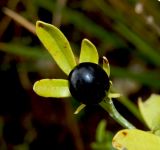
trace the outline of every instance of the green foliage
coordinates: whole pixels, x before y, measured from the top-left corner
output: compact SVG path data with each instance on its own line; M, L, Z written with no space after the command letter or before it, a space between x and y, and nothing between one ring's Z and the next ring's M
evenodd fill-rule
M70 94L68 86L68 81L63 79L44 79L37 81L34 85L33 90L39 95L45 97L53 97L57 98L62 97L69 97L70 95Z
M75 61L74 56L70 47L67 39L59 29L52 25L39 21L37 21L36 26L36 32L39 38L45 46L55 60L59 66L67 75L74 69ZM34 84L33 89L38 95L45 97L56 97L54 98L63 97L69 97L70 95L69 88L69 84L67 80L57 79L44 79L39 81L38 81ZM109 112L110 116L112 117L119 122L123 126L128 128L132 128L133 126L124 119L116 110L112 102L110 102L112 98L113 98L117 97L117 93L115 94L110 94L110 90L109 90L111 81L109 81L109 79L107 75L106 74L108 81L108 86L109 86L107 91L103 91L107 93L106 94L104 99L100 99L99 101L104 101L104 103L100 103L100 107L101 105L105 110ZM87 62L98 63L99 56L96 48L89 40L85 39L82 42L81 48L80 59L79 63ZM103 57L104 61L103 66L108 75L110 75L110 69L109 64L107 58ZM76 114L86 106L86 105L81 104L74 113ZM52 48L52 44L53 42L54 46ZM78 100L83 102L85 100ZM70 65L71 62L73 66ZM71 59L70 61L70 57L71 55Z
M98 125L96 131L96 135L95 139L96 138L94 143L91 144L92 149L95 150L106 150L104 149L109 150L114 150L111 144L111 141L113 136L111 132L107 131L106 130L106 126L107 124L105 120L101 120Z
M160 139L159 135L160 127L160 119L159 117L160 113L159 109L160 105L160 95L152 94L144 103L140 98L138 102L139 104L139 108L142 115L146 123L150 129L152 131L148 132L136 129L125 130L121 130L114 136L113 141L113 145L116 149L120 150L124 148L124 149L133 150L137 149L144 150L158 150L156 149L160 147Z
M143 103L141 99L139 99L138 103L139 101L139 107L142 115L146 123L152 132L156 133L159 129L160 131L160 108L159 110L160 106L160 95L153 94L144 102Z
M111 50L115 48L124 48L130 50L128 42L135 46L131 53L134 52L134 57L141 55L140 59L145 63L150 62L154 64L155 66L159 66L159 44L157 43L158 39L158 33L154 27L146 22L145 17L143 13L145 12L154 18L155 23L159 22L159 17L158 12L159 8L156 2L146 1L142 2L142 5L144 5L144 9L142 14L136 14L135 9L137 1L133 0L129 0L121 2L99 0L99 1L94 0L91 5L90 0L83 2L84 1L78 3L83 7L84 13L72 8L69 6L64 7L61 13L62 17L62 24L68 26L66 25L72 24L77 30L76 32L78 38L81 33L83 33L90 36L100 40L100 48L99 50L100 54L104 54L106 50L106 46ZM142 72L143 77L139 74L133 72L129 72L125 67L125 69L111 66L113 69L112 76L116 77L123 76L123 77L138 81L138 83L154 88L159 88L159 82L151 82L150 77L147 76L147 74L152 74L152 72L156 71L156 67L154 70L149 70ZM29 19L33 20L33 14L37 15L38 9L43 8L53 14L53 10L56 10L56 1L52 1L48 0L45 1L41 0L35 0L26 4L26 12L23 12ZM26 50L22 45L21 38L19 44L15 47L13 46L14 51L10 51L10 43L4 43L5 47L0 45L0 49L8 53L13 53L18 56L29 57L34 58L44 56L40 51L34 51L34 48L28 46ZM85 15L85 11L89 11L87 5L91 7L91 13L94 13L94 10L98 10L98 15L103 17L109 24L102 24L93 20ZM36 54L31 55L32 52ZM108 25L110 26L108 31ZM104 45L106 45L104 50ZM27 49L32 49L28 51ZM32 22L35 23L35 20Z
M72 69L76 64L74 56L71 49L70 45L68 41L61 31L57 28L56 27L49 24L45 23L41 21L38 21L36 25L36 31L37 35L46 48L62 70L68 75Z
M98 56L97 49L96 48L89 40L85 39L82 41L81 49L80 58L79 59L79 63L86 62L90 62L98 64L99 59Z
M39 21L37 21L36 26L36 31L37 35L47 49L51 55L55 60L60 68L68 75L75 66L76 64L70 45L67 39L61 31L53 25L49 24ZM55 98L62 97L69 97L70 95L68 82L67 80L57 79L45 79L38 81L34 84L33 89L38 95L45 97L57 97ZM83 39L81 47L81 51L79 63L86 62L92 62L98 64L98 60L99 58L98 53L96 48L89 40L85 39Z
M123 49L127 50L131 55L129 63L125 65L125 68L111 62L111 78L119 78L128 79L136 82L141 87L146 87L151 90L148 92L159 92L160 86L159 65L160 67L159 39L160 31L158 26L160 22L159 7L159 1L143 1L131 0L121 1L111 0L107 1L103 0L89 0L67 3L66 5L59 14L61 18L60 24L64 33L69 35L70 42L79 54L80 51L78 43L82 38L81 36L89 38L95 42L100 56L108 54L108 52L113 52L120 49L124 53ZM47 52L43 51L39 45L32 40L33 36L27 33L23 34L24 29L16 24L10 23L10 19L2 19L1 23L0 36L2 40L0 44L0 50L5 52L4 61L2 57L2 63L0 67L2 70L13 60L17 62L16 66L22 83L29 81L30 83L29 72L38 72L41 76L44 72L35 66L42 60L48 60L50 57ZM56 27L40 21L37 25L37 33L41 37L40 39L62 70L68 75L71 70L77 64L71 50L69 43L60 30ZM32 1L23 1L21 2L25 9L22 12L18 11L20 15L35 23L37 19L42 17L38 15L40 9L48 12L51 16L45 16L45 20L50 20L55 17L56 10L60 11L56 1L48 0L34 0ZM128 147L129 150L136 149L143 149L143 146L153 150L157 148L149 146L157 146L151 142L158 141L157 137L147 132L136 130L124 130L129 133L129 137L124 139L122 131L118 132L116 139L116 142ZM139 99L139 107L142 115L145 121L152 133L159 135L159 102L159 95L152 95L147 101L143 102ZM55 80L44 79L39 81L34 85L34 89L39 95L47 97L66 97L70 96L68 89L68 81L59 79ZM98 63L98 55L96 51L96 47L89 41L84 39L81 46L80 62L87 61ZM105 123L103 122L97 128L97 132L96 145L93 144L93 148L97 149L101 147L98 143L105 142L101 149L108 148L106 143L108 143L105 136L109 135L111 133L105 130ZM119 102L123 104L131 113L143 123L143 122L135 103L131 101L126 97L124 96L119 98ZM9 40L3 39L2 33L6 31L11 25L14 30L14 35L9 35ZM103 58L103 68L110 76L110 70L109 63ZM10 5L9 8L15 9L18 1L9 0ZM135 11L137 4L142 4L143 11L139 14ZM138 71L132 70L133 64L137 64L141 67ZM15 147L15 149L26 149L27 145L23 144ZM48 72L49 76L53 72L55 72L54 68L49 68L52 72ZM66 31L71 25L72 31ZM138 143L145 143L145 145L136 145ZM148 17L151 17L151 22L148 22ZM112 56L111 61L117 61ZM58 51L55 55L53 49ZM136 143L135 139L142 142ZM38 25L39 24L43 25L40 28ZM127 58L122 56L122 60ZM29 37L29 41L25 40ZM68 46L64 46L66 42ZM28 64L28 60L32 60ZM42 67L40 64L38 67Z
M132 130L125 129L120 131L114 136L113 141L113 146L118 150L126 149L129 150L157 150L160 146L160 137L157 136L148 132L146 132L141 130L135 129L130 129Z

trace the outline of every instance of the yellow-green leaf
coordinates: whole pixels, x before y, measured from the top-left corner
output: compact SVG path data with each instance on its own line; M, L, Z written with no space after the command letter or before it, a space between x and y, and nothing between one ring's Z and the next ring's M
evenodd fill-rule
M69 89L68 86L68 80L60 79L44 79L40 80L36 82L35 83L33 87L33 89L39 96L48 97L60 98L61 97L69 97L70 95Z
M140 110L140 111L146 123L151 130L154 131L160 130L160 95L153 94L144 102L143 103L141 99L140 98L138 102Z
M76 62L71 48L69 43L67 39L61 31L56 27L50 24L42 22L43 21L37 21L36 26L36 33L40 40L52 56L61 69L68 75L72 69L76 66Z
M103 68L107 74L109 77L110 75L110 68L108 60L104 55L103 57Z
M86 62L90 62L98 64L98 58L99 60L98 56L99 58L97 50L93 43L92 43L88 40L87 39L83 39L81 46L81 50L79 63Z
M78 107L74 113L74 114L78 114L81 110L85 108L87 106L84 104L82 104L79 106Z
M143 131L136 129L126 129L118 132L114 137L112 143L114 148L116 148L118 150L156 150L160 149L160 137L157 136L148 132Z

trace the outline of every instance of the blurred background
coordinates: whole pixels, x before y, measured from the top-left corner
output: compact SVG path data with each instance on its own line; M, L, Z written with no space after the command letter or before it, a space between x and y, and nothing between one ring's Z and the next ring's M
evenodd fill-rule
M123 127L118 124L99 106L92 106L88 107L79 114L75 116L73 113L79 104L74 99L61 99L43 98L38 96L33 92L32 87L35 81L44 78L67 78L63 72L58 68L54 61L40 42L35 34L35 24L38 19L55 25L63 32L71 44L74 53L78 60L82 38L87 38L95 44L98 50L100 57L100 65L102 62L102 55L108 58L111 68L111 76L114 91L121 93L122 97L114 100L114 104L120 113L138 128L147 130L140 115L138 110L137 101L140 96L144 101L152 93L160 93L160 17L159 13L160 7L160 2L157 0L148 1L148 0L86 0L27 0L0 0L0 96L0 150L34 150L38 149L53 150L114 150L111 146L111 140L114 134ZM107 123L107 127L103 125L103 129L107 136L99 143L97 136L98 131L97 127L102 119Z

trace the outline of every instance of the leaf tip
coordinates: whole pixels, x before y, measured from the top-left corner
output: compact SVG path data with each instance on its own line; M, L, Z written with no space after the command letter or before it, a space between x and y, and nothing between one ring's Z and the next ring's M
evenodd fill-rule
M82 43L83 43L94 46L94 45L91 41L86 38L85 37L82 41Z
M46 24L42 21L37 21L36 24L36 34L39 35L39 30L40 28L44 28L44 24Z
M36 23L36 27L43 27L44 26L44 22L40 21L37 21Z
M86 107L86 105L85 104L81 104L76 110L74 113L75 115L79 113L80 111Z
M82 41L86 42L90 41L86 38L85 37Z
M37 93L36 90L37 92L36 88L37 90L37 85L39 81L36 81L33 86L33 90L36 94Z

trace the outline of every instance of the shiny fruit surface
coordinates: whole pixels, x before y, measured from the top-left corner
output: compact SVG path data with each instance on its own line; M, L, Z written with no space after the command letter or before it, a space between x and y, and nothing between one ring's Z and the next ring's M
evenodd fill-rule
M87 62L83 62L85 63L81 63L78 65L70 72L68 80L69 80L69 86L70 92L73 97L80 102L88 105L97 104L102 101L105 96L107 90L108 92L110 84L109 82L109 78L106 72L98 65L93 63Z

